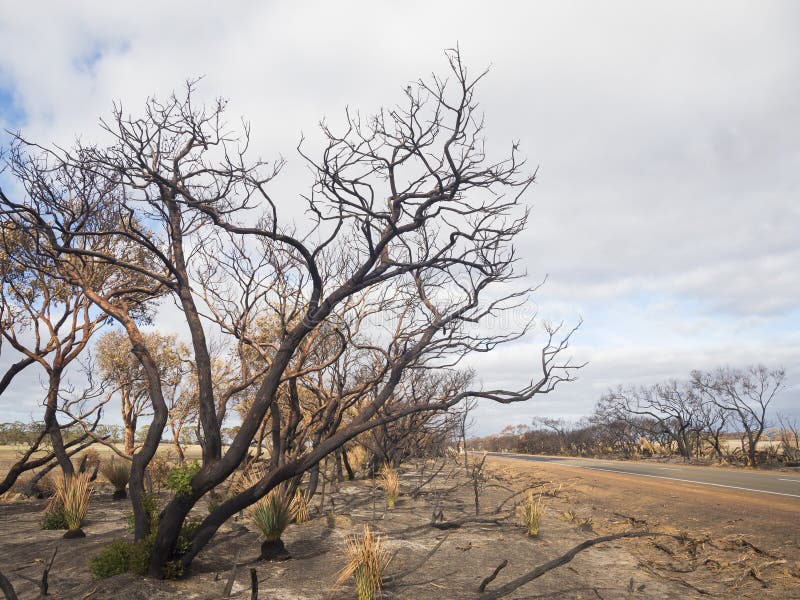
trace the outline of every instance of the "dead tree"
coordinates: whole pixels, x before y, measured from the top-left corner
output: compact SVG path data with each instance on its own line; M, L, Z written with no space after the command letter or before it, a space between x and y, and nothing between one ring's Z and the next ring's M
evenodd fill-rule
M785 386L785 372L782 368L776 369L769 369L762 364L744 369L720 368L712 372L693 371L692 381L697 390L709 401L733 417L736 427L742 427L742 448L749 466L755 466L758 462L757 446L768 426L767 413L768 407L773 399Z
M616 419L629 421L651 438L666 437L673 443L684 460L691 461L696 439L701 428L701 417L700 398L691 384L671 380L667 382L645 387L620 387L605 394L598 405L598 411L606 413Z
M282 483L297 478L359 435L375 427L420 412L443 413L471 398L505 403L522 402L573 379L579 366L563 356L574 330L548 325L536 377L519 391L449 388L425 403L388 408L407 373L417 369L452 369L470 353L487 351L526 334L533 322L522 323L512 331L486 334L481 324L528 301L532 289L498 292L516 281L514 239L526 227L528 214L521 197L534 181L514 143L508 157L492 162L483 150L483 123L473 94L483 74L470 79L457 51L448 52L451 80L421 81L406 90L403 105L367 119L348 113L342 134L323 123L325 145L318 160L299 147L316 179L305 199L311 219L306 229L283 216L269 186L284 164L248 159L248 127L236 134L223 119L223 101L207 109L194 104L190 82L185 96L149 101L143 117L131 117L119 106L104 127L113 140L109 147L82 146L73 151L45 150L51 170L84 176L93 182L88 194L78 196L93 219L64 219L75 190L63 177L14 200L3 193L0 202L22 224L39 232L64 277L125 329L146 376L153 417L141 449L134 455L130 485L137 540L149 534L150 523L140 501L144 470L156 451L168 418L160 374L130 303L119 300L124 292L144 298L167 294L176 301L188 328L196 371L202 464L187 493L178 494L163 508L147 573L159 578L167 561L179 561L186 568L225 521ZM310 415L302 410L301 378L328 365L325 361L304 368L302 347L319 332L323 332L342 348L353 348L365 365L364 382L352 381L358 393L326 404ZM269 419L270 464L261 480L222 503L202 521L185 554L176 554L176 543L185 518L198 500L224 482L247 456L263 425ZM258 350L259 342L252 334L259 319L277 324L266 367L252 371L242 359L239 382L222 392L215 386L208 327L223 331L235 356ZM368 344L354 330L351 315L360 303L381 303L381 319L386 335ZM227 450L222 448L222 420L229 398L245 393L250 404ZM99 282L75 266L79 261L113 269L120 279ZM317 444L296 443L318 435ZM317 419L309 431L307 415ZM126 278L137 283L114 286Z
M62 435L62 427L58 422L59 397L65 372L82 355L94 333L105 324L108 317L97 309L80 287L65 281L57 275L51 258L39 252L41 241L37 232L12 219L6 219L0 229L0 282L2 289L0 296L0 314L4 318L0 330L1 348L11 348L23 358L11 366L4 376L0 393L6 389L15 375L28 365L38 364L47 375L47 389L45 394L42 432L9 475L17 474L38 449L46 434L51 445L53 454L65 475L73 475L73 469Z

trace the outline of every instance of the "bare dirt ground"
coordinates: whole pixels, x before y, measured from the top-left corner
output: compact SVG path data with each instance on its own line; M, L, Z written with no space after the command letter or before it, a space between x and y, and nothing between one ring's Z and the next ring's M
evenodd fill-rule
M382 494L367 480L342 483L326 497L325 508L306 524L289 526L283 538L294 559L279 563L258 562L260 538L247 518L227 523L196 561L189 576L179 581L154 581L128 575L92 582L87 560L114 538L127 536L124 515L130 509L127 501L112 502L109 490L98 490L90 508L85 539L62 540L61 533L38 528L46 501L29 500L0 503L0 569L13 582L22 600L37 597L43 562L58 548L50 579L50 595L55 598L129 599L150 598L221 599L234 565L238 563L231 598L250 598L250 567L257 570L261 598L295 600L355 598L351 581L336 589L333 585L345 561L343 550L346 538L366 523L382 533L392 558L386 572L383 598L489 599L508 583L584 541L612 533L647 530L686 536L680 541L671 537L622 539L595 546L577 554L573 560L501 597L528 598L800 598L800 571L797 526L789 508L770 504L773 523L743 505L738 512L729 512L739 501L731 495L685 493L668 484L632 482L607 473L574 473L575 469L489 460L480 496L480 521L461 522L475 517L473 488L463 469L451 464L415 494L434 469L433 462L405 467L402 476L402 495L394 510L386 510ZM546 510L540 537L530 539L518 523L514 507L529 487L541 494ZM480 595L477 586L505 560L509 563ZM431 515L440 511L445 522L461 526L445 529L431 526Z

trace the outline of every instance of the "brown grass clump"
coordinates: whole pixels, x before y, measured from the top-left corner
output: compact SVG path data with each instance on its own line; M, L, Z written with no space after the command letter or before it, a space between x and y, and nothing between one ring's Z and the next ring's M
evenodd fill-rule
M352 468L356 471L358 471L367 464L371 454L361 445L355 445L346 450L348 460Z
M394 508L396 501L400 494L400 483L398 473L387 464L385 464L380 474L381 484L385 493L388 508Z
M51 501L51 505L48 510L60 510L69 531L79 530L87 513L93 487L90 481L91 473L85 472L69 477L60 476L55 481L55 493Z
M373 600L381 589L382 574L389 562L389 555L383 546L381 538L373 534L368 526L364 524L363 535L355 535L348 538L345 552L348 562L334 585L339 586L352 575L355 582L358 600Z
M544 513L544 509L542 502L541 495L536 499L534 499L533 491L529 491L527 497L522 504L522 509L523 523L527 530L528 535L533 537L538 535L542 518Z
M291 501L290 506L290 511L295 523L300 524L309 521L309 509L308 500L303 491L298 489Z
M118 461L113 459L102 464L100 468L101 473L114 488L118 492L125 490L130 478L131 468L130 464L126 461Z

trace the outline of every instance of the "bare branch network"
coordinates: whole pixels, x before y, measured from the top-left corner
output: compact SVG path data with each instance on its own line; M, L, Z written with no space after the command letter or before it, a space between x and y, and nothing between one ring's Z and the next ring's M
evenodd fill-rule
M526 401L574 379L581 366L566 355L577 326L545 325L547 341L538 357L531 357L531 381L517 390L473 388L474 373L457 368L466 357L522 338L534 323L530 314L511 330L495 327L526 307L534 290L521 286L513 240L528 226L528 209L522 198L535 180L514 142L505 158L491 159L485 150L484 121L474 94L485 72L471 78L458 51L448 51L449 77L416 82L405 90L401 104L366 118L348 111L341 131L322 123L324 147L318 155L301 142L297 150L315 178L309 191L301 196L311 225L303 234L283 212L291 199L274 197L270 187L285 163L250 159L250 126L231 128L225 119L225 102L199 107L194 101L196 81L166 100L149 99L141 116L131 116L119 104L101 125L113 142L105 146L78 143L73 149L40 146L17 135L7 157L7 172L25 187L22 195L0 190L0 213L3 217L3 286L14 293L2 307L4 340L14 345L19 330L57 319L24 355L47 368L63 370L73 344L84 345L95 332L113 322L120 332L103 354L100 380L108 391L127 389L125 426L134 428L138 414L153 414L139 445L130 440L122 452L131 459L130 488L137 540L155 533L148 574L160 578L169 565L186 568L226 520L279 486L294 491L321 460L371 432L384 430L384 443L400 425L432 435L456 407L476 398L505 403ZM203 458L186 491L169 500L155 527L143 505L145 474L168 425L177 442L184 427L196 427ZM203 520L186 549L176 543L191 507L254 459L265 465L259 480L224 501ZM187 347L154 338L144 330L164 301L174 302L190 335ZM61 405L48 395L46 422L58 458L67 465L56 412L84 422L99 413L88 399ZM241 423L223 448L223 422L232 409L239 412Z

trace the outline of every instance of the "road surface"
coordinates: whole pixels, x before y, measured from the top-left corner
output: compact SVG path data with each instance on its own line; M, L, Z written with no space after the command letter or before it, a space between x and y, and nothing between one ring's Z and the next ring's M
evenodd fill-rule
M800 505L800 474L779 472L768 473L710 467L684 466L677 464L663 464L644 462L630 462L605 460L504 453L488 453L496 458L509 458L625 475L631 475L680 483L687 483L776 496L797 500Z

